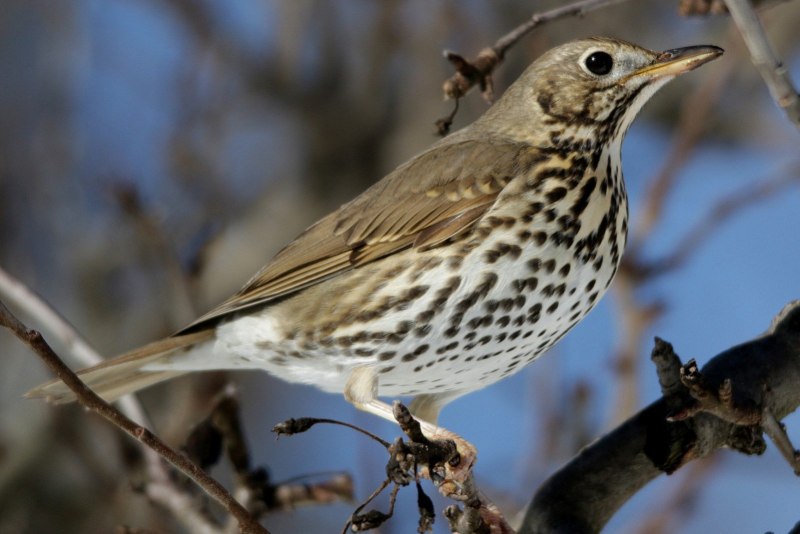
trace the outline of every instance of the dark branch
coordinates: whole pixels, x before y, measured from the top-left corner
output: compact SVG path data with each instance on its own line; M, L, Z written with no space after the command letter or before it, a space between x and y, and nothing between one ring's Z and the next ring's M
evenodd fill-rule
M251 517L247 510L239 504L221 484L207 474L185 455L171 448L148 429L137 424L101 398L82 382L78 376L62 362L38 331L29 329L21 322L0 301L0 325L9 329L21 340L27 344L44 362L50 370L76 394L77 400L81 405L101 416L156 453L192 480L209 495L216 500L238 521L240 532L250 534L268 534L267 530Z
M800 300L784 307L765 335L730 349L714 357L698 372L691 368L692 362L683 367L669 344L657 338L652 355L665 396L644 409L581 453L541 486L530 505L519 533L560 532L597 533L623 504L649 482L663 473L670 474L695 459L702 458L723 447L731 448L747 454L760 454L766 447L761 433L778 434L778 422L800 406ZM775 442L796 470L797 453L788 441L782 441L785 435Z

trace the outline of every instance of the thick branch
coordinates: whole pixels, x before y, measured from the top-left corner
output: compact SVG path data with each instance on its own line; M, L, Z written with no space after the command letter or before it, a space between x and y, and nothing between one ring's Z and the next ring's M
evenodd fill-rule
M781 420L800 406L800 301L795 301L782 310L764 336L734 347L712 358L699 373L699 379L690 387L686 375L693 362L682 368L670 345L658 339L652 354L665 396L644 409L581 453L541 486L528 509L520 533L558 532L585 533L598 532L621 506L644 486L662 473L672 473L692 460L706 456L720 448L727 447L751 454L763 452L762 425L769 425L772 417Z

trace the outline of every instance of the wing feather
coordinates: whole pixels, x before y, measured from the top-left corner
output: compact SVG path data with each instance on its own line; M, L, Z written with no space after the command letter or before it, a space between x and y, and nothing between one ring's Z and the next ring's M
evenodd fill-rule
M529 160L533 146L505 141L476 140L456 135L442 141L398 168L352 201L317 222L281 251L235 295L181 332L195 331L224 316L286 296L344 272L412 246L430 248L470 229L494 204L499 194L519 171L520 160Z

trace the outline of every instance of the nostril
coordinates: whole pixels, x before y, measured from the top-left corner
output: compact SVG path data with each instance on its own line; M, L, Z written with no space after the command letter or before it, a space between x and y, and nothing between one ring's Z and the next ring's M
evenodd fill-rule
M671 59L675 57L675 53L671 51L665 51L661 53L657 56L657 61L666 61Z

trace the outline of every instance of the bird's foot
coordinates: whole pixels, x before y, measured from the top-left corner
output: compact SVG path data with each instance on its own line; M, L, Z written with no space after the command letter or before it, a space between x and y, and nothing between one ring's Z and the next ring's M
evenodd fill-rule
M472 492L472 469L477 459L477 451L473 445L453 432L426 422L416 420L402 403L395 401L393 405L393 414L409 441L405 442L399 439L393 443L390 449L392 460L389 467L391 473L393 462L397 469L393 471L398 475L415 471L425 478L429 478L443 496L459 500L470 499Z

